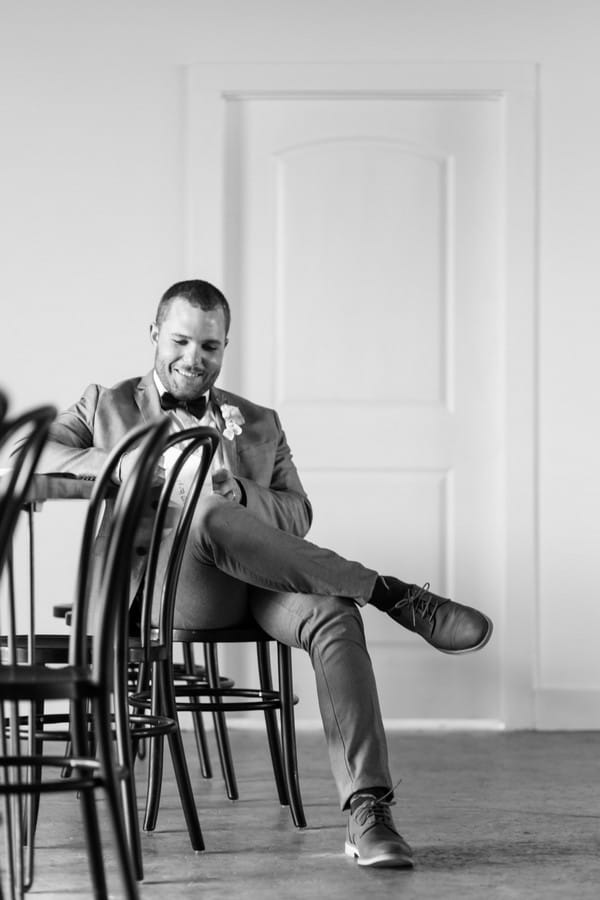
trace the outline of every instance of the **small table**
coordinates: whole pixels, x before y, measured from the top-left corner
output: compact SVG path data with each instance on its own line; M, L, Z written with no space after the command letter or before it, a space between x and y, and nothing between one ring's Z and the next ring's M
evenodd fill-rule
M41 510L44 503L49 500L68 499L89 499L93 490L95 478L84 478L68 473L40 473L34 474L23 509L27 512L28 520L29 580L29 597L30 609L35 616L35 554L33 513ZM53 614L59 618L68 618L72 604L57 604L53 609ZM9 479L11 469L0 469L0 489L4 479Z
M90 499L95 479L91 478L84 478L68 473L40 473L34 474L27 498L27 506L39 504L51 499ZM0 487L3 480L9 477L11 469L0 469Z

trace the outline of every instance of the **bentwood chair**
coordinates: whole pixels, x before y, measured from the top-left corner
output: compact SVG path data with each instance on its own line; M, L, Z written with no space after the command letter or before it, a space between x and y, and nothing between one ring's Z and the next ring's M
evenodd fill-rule
M168 472L158 500L145 574L139 637L129 637L129 662L139 667L136 691L129 695L129 704L135 711L129 718L135 741L148 740L148 782L144 830L153 831L156 826L162 781L163 750L164 736L168 737L171 757L192 847L196 850L204 849L188 772L177 712L171 687L175 677L170 636L172 628L172 608L165 605L165 597L171 595L174 572L178 571L183 550L183 537L187 535L195 507L220 439L215 429L199 426L170 435L164 440L163 453L175 446L181 450ZM173 543L178 560L168 567L162 585L156 584L157 568L164 532L167 527L174 528ZM183 503L175 503L174 498L182 471L192 456L197 463ZM153 604L160 607L159 628L153 629L151 625ZM203 673L195 672L196 680L204 681Z
M21 896L33 881L33 853L29 867L24 868L21 797L60 791L74 791L80 794L84 827L95 898L108 898L95 796L98 787L104 790L126 897L138 898L136 878L142 876L127 708L126 667L126 641L130 567L136 531L168 424L162 421L136 429L110 456L95 484L87 510L81 546L69 648L69 665L56 669L17 661L14 641L16 630L15 595L9 554L12 536L51 418L47 412L42 429L39 412L21 418L4 430L3 438L34 421L13 459L13 472L9 484L3 486L0 520L0 565L8 563L8 653L0 661L0 710L2 749L0 768L5 775L0 790L5 797L5 822L9 876L13 892ZM63 699L70 702L69 732L73 750L68 758L39 754L21 749L19 703L30 706L30 742L35 738L35 708L40 700ZM140 452L137 468L118 491L104 554L100 558L92 553L101 507L110 487L115 467L123 451L138 441ZM30 660L35 660L34 610L29 610ZM40 770L63 771L67 767L71 777L39 777ZM27 815L29 850L33 849L32 814ZM90 603L92 586L98 591L93 610ZM90 663L90 631L92 635L92 659ZM94 741L90 743L90 718Z
M35 467L47 439L49 429L57 411L51 406L40 407L12 420L5 418L8 407L7 399L1 395L0 451L6 450L10 442L17 436L21 436L22 442L11 469L0 484L0 579L6 569L6 580L0 584L0 626L0 636L3 645L0 660L0 770L3 776L0 792L4 797L7 866L11 896L27 887L22 864L15 870L15 864L22 861L23 836L21 826L22 801L18 795L15 801L6 789L12 771L6 761L9 751L13 751L18 733L18 711L12 702L12 669L9 665L15 662L16 607L14 597L15 588L12 564L13 538L21 512L22 506L32 481ZM18 821L15 835L12 825L14 817ZM32 642L28 635L28 645Z
M276 788L281 805L289 806L294 824L299 828L307 827L300 790L295 731L294 706L299 702L293 691L293 678L291 648L275 640L254 622L250 621L238 626L219 629L173 629L173 642L183 644L185 658L193 664L192 647L199 644L203 647L207 684L190 679L188 683L174 684L178 711L200 715L204 712L212 712L220 762L228 798L237 800L239 795L225 714L233 712L263 710L266 732ZM219 671L218 656L219 644L255 644L259 683L259 687L223 686ZM273 683L270 655L270 647L273 643L277 649L277 688Z
M157 674L154 680L156 691L151 709L146 709L143 715L135 711L128 718L133 745L134 759L142 756L147 745L160 741L160 747L156 752L162 761L162 739L168 737L171 758L192 848L198 851L205 848L195 803L176 711L169 716L159 695L159 679ZM198 428L163 436L162 452L179 443L185 446L159 494L157 488L153 489L153 496L160 496L151 502L156 520L154 544L149 570L145 577L146 593L150 584L154 585L157 553L166 519L172 527L174 510L168 506L182 466L194 452L199 458L197 487L201 488L219 440L217 432L211 429ZM153 667L159 672L165 660L165 648L149 639L148 622L144 630L146 640L134 633L128 637L128 690L133 691L147 680ZM46 665L65 665L68 660L68 634L42 634L37 636L35 650L35 662ZM62 713L46 713L40 703L36 718L37 728L35 732L38 750L48 741L69 741L68 723ZM28 645L27 636L21 634L16 637L17 656L21 662L26 658ZM136 828L134 811L130 800L128 820L132 829ZM149 777L148 805L153 797L156 780ZM196 667L195 682L206 683L203 669ZM69 604L57 604L67 617L71 618L72 610ZM136 869L140 878L143 870L141 857L136 857ZM144 830L154 830L155 824L146 816ZM233 684L230 679L222 678L223 685ZM37 805L33 805L33 816L37 816ZM155 766L149 766L149 773L156 772ZM175 666L175 678L179 666ZM138 841L131 839L136 847ZM31 533L31 513L29 520Z
M191 712L194 722L201 763L205 765L208 759L206 747L202 745L202 712L212 712L217 745L228 796L237 800L238 792L227 729L226 712L244 710L263 710L269 747L278 795L282 805L290 806L293 820L297 827L306 827L299 785L294 720L294 698L290 647L277 642L278 666L278 689L274 690L270 664L269 646L274 640L254 623L235 628L194 630L173 628L175 600L183 553L196 503L205 475L199 470L188 497L173 540L165 581L162 587L160 608L150 635L167 656L152 685L160 685L163 707L171 718L179 712ZM218 671L217 644L248 642L256 645L260 686L256 688L235 687L231 682L226 683ZM161 751L159 745L149 748L149 786L144 829L153 830L158 812L162 767ZM149 634L155 560L151 557L159 550L154 540L148 567L150 577L147 581L142 616L142 633L146 633L146 642L150 642ZM179 643L184 647L184 671L175 677L172 668L172 645ZM206 678L199 679L193 656L193 645L198 643L204 645ZM150 702L147 690L129 699L139 708L148 708ZM282 740L279 731L276 712L280 713Z

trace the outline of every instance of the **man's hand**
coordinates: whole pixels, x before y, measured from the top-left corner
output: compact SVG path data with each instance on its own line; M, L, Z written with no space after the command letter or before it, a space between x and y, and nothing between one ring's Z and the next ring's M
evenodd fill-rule
M229 470L222 468L214 472L212 478L212 485L213 493L218 494L233 502L239 502L241 498L241 491L239 486Z
M121 456L117 470L116 477L117 483L121 483L125 481L129 475L137 466L140 453L139 448L134 448ZM162 485L165 479L165 472L164 459L162 455L153 474L152 485Z

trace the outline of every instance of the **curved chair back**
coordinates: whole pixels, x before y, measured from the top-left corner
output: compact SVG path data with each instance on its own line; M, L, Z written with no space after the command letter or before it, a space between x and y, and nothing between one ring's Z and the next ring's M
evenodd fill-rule
M26 501L37 463L47 438L51 424L56 415L56 408L48 405L36 408L4 422L0 434L0 450L17 437L20 439L11 459L12 466L10 471L0 483L0 573L10 553L14 532L20 513Z
M16 640L17 620L12 563L13 538L20 514L27 500L28 493L41 452L48 437L49 430L57 410L51 406L42 406L22 414L13 419L5 420L0 428L0 450L16 437L20 438L11 458L12 468L0 483L0 577L6 565L8 569L8 588L4 605L7 621L1 622L3 639L6 643L6 652L1 655L0 664L14 665L17 660L17 644ZM28 613L31 636L34 630L35 614L31 595Z
M129 604L130 569L135 533L141 514L150 494L153 474L164 447L164 440L169 428L169 419L164 418L132 429L109 454L91 494L84 522L71 626L70 665L85 666L89 656L88 633L94 632L93 669L95 680L111 679L115 636L126 620ZM139 444L138 464L127 480L120 487L114 507L108 547L101 558L94 556L94 545L100 516L105 500L115 492L114 478L121 455ZM92 588L99 584L97 609L90 610Z
M5 394L0 390L0 429L1 429L3 421L6 415L8 408L8 400Z
M164 646L171 643L176 589L185 544L198 499L220 440L218 432L211 427L199 426L172 434L165 444L165 450L181 444L182 450L168 473L159 499L150 547L144 589L141 622L141 643L143 648L149 646L152 627L153 600L155 596L157 567L163 534L174 489L182 469L191 456L201 450L199 463L192 479L181 511L175 526L175 532L169 552L169 558L165 578L161 587L160 603L155 641Z

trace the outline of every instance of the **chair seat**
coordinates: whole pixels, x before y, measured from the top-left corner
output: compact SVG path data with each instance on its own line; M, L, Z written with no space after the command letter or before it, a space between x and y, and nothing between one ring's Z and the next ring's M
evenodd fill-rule
M51 665L66 665L69 660L69 634L35 634L35 663ZM19 664L28 663L28 653L29 641L27 635L16 635L15 647L16 651L16 659ZM3 664L8 661L7 646L7 639L3 636L0 640L0 659ZM92 639L90 636L89 640L90 656L92 645Z
M204 643L206 642L217 643L256 642L271 642L275 640L256 623L252 622L242 625L223 628L198 629L188 628L173 628L173 642L181 642Z
M69 666L57 669L50 669L43 665L15 665L9 666L3 665L0 669L0 692L4 700L47 700L56 699L77 700L95 696L96 688L91 682L88 668L79 669Z

